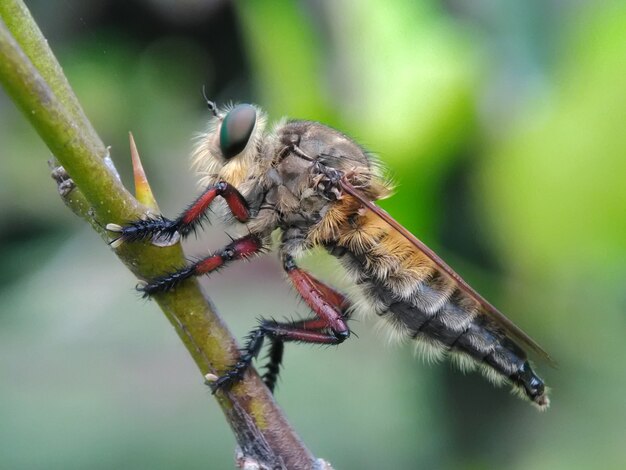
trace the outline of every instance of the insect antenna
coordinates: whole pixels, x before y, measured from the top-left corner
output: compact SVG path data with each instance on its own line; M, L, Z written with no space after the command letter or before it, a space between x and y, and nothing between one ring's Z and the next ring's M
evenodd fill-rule
M206 92L206 88L204 84L202 87L202 94L207 104L209 110L215 117L219 117L217 109L216 103L212 101L207 97Z

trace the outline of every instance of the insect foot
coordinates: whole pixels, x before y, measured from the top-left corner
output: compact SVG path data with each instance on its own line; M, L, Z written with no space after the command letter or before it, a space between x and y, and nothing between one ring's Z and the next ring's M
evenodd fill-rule
M113 248L117 248L124 242L133 242L151 240L160 246L165 245L169 245L177 242L179 238L178 225L177 221L170 220L162 216L154 217L150 217L131 222L123 226L113 223L106 224L106 230L120 235L109 243Z

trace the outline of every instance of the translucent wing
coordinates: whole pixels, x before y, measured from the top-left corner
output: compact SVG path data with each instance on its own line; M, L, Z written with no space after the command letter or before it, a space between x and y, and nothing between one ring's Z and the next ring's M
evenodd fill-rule
M358 200L367 208L391 226L409 241L414 247L425 255L445 274L455 281L461 290L471 297L483 307L485 312L507 332L527 346L553 366L557 366L555 362L543 348L478 293L435 253L427 246L394 219L385 211L381 208L377 206L363 195L343 178L340 183L344 191Z

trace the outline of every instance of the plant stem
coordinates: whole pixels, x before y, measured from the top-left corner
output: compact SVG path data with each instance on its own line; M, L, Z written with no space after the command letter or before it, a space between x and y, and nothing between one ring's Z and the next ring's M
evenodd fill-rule
M101 227L110 222L121 223L139 218L146 210L123 186L109 160L107 150L84 114L59 65L23 2L16 0L1 0L0 8L0 82L64 168L54 168L55 179L64 185L61 193L68 206L78 215L86 219L106 237ZM291 427L255 371L250 371L243 380L227 392L220 392L215 395L234 433L244 456L268 468L319 468L323 463L316 461ZM158 295L155 299L180 336L203 376L209 373L220 374L237 360L237 343L202 292L195 280L183 284L172 292ZM139 278L147 279L185 262L180 244L167 247L157 247L150 244L127 244L116 250L116 254ZM72 181L62 175L65 170Z
M29 10L21 0L1 0L0 5L0 16L16 41L35 67L45 76L51 89L76 122L80 122L83 128L88 131L92 140L101 146L101 153L104 154L104 147L93 127L85 115L59 64L51 50L47 41L32 17Z

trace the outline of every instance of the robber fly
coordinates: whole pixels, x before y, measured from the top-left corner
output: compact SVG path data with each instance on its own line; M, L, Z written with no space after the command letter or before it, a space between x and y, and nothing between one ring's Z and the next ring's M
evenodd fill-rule
M212 115L207 132L202 135L194 152L194 164L206 189L180 216L172 220L162 217L134 221L124 226L110 224L106 227L117 235L112 244L187 235L199 228L211 206L223 215L228 223L240 222L246 226L246 234L214 253L175 272L166 274L137 287L147 296L171 290L188 278L210 273L227 264L262 252L270 246L272 233L278 230L280 234L279 256L289 279L315 315L296 321L263 320L250 334L239 360L212 384L213 390L227 388L240 379L259 353L265 338L270 341L269 362L263 380L272 391L276 383L285 342L340 344L352 334L347 323L353 313L371 313L383 319L400 335L415 340L430 357L448 356L464 369L480 369L491 381L509 383L515 391L542 409L549 405L546 388L529 363L523 346L549 359L542 348L474 290L439 257L375 204L376 200L389 196L392 188L376 158L343 133L317 122L285 119L266 132L267 115L258 107L247 103L221 109L207 99ZM322 247L339 260L356 289L354 295L344 295L299 267L295 260L314 247ZM224 200L212 204L218 195Z

